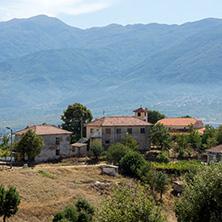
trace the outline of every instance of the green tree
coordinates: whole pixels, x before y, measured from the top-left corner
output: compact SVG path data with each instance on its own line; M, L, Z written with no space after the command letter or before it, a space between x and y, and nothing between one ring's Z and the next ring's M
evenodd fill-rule
M26 154L30 160L30 158L32 159L41 153L41 149L43 148L44 144L43 138L40 136L36 135L35 131L29 130L27 132L22 134L21 139L15 144L15 148L18 153L20 153L24 158Z
M216 130L216 138L218 145L221 144L222 144L222 125L220 125Z
M177 135L175 140L177 144L178 149L179 149L181 148L185 150L187 147L188 149L189 138L188 134L184 133L179 134Z
M141 165L141 166L137 171L137 175L139 176L140 180L141 180L146 184L150 186L152 190L153 190L153 189L155 185L155 178L156 170L152 163L147 161L146 160L145 164Z
M122 170L123 174L131 176L136 176L137 174L137 170L146 162L145 160L139 152L135 151L129 151L120 161L120 169Z
M101 143L97 140L96 140L90 143L90 151L95 158L97 161L98 159L104 152L104 148L103 148Z
M106 152L106 159L108 163L113 163L111 164L119 165L119 163L122 157L124 157L129 150L129 148L124 145L120 143L113 143L115 144L111 144Z
M7 191L2 184L0 187L0 217L3 216L3 222L5 222L7 217L8 218L9 218L16 214L18 210L18 206L20 203L20 198L19 194L14 186L9 186Z
M84 126L85 123L89 123L93 118L91 111L87 109L87 107L79 103L76 103L72 105L69 105L65 111L63 111L63 115L61 115L61 119L64 123L61 124L62 128L69 131L73 132L72 136L71 137L71 142L75 142L79 140L81 137L81 130L82 128L83 136L84 138L86 135L86 129Z
M195 128L193 124L189 124L191 125L188 125L188 134L189 142L192 148L198 151L201 151L201 136L198 132L197 128Z
M167 221L165 217L161 214L161 208L155 206L155 203L151 195L149 195L149 189L146 187L139 184L134 188L129 185L125 184L119 184L118 186L114 187L112 192L110 196L103 201L98 209L95 219L95 221L100 222L133 222L137 221L144 222L162 222Z
M55 222L88 222L92 220L92 217L95 211L94 207L88 203L89 202L83 199L78 199L75 206L71 205L67 205L64 210L63 212L57 212L55 213L52 221Z
M159 120L166 118L167 117L163 114L162 114L159 112L155 110L148 110L148 122L149 122L153 124L154 124Z
M168 186L170 182L170 180L167 175L166 173L159 171L161 172L156 171L155 178L155 183L154 181L155 186L155 190L160 193L160 199L162 202L162 194L164 193L168 190Z
M152 144L162 149L168 149L172 147L173 143L172 137L170 133L169 133L167 129L163 124L159 123L153 126L151 130L151 140Z
M222 221L222 172L222 163L220 163L209 165L211 166L206 166L197 172L197 173L192 180L188 180L185 182L184 189L182 195L181 200L175 202L175 212L179 222L218 222Z
M122 144L123 144L128 147L132 150L134 151L138 150L138 147L137 142L131 135L127 134L126 135L126 136L122 138Z
M191 116L187 115L183 116L180 118L193 118Z
M216 131L214 127L209 125L208 123L206 126L205 124L205 129L202 136L202 143L203 145L208 143L210 143L206 141L209 141L209 138L214 138L216 141ZM209 148L211 148L210 146Z

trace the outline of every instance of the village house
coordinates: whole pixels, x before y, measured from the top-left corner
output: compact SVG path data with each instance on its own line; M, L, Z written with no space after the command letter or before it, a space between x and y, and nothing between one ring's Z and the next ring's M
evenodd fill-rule
M140 149L149 149L151 144L150 141L150 132L152 125L151 123L147 122L148 118L148 111L142 108L138 108L140 109L134 110L135 116L109 116L98 119L97 118L93 121L87 124L86 123L87 131L87 138L89 138L91 142L97 139L102 145L106 151L110 145L118 142L122 142L122 140L127 134L132 136L137 142Z
M53 125L48 125L44 123L40 125L30 125L28 126L23 130L15 132L15 142L18 142L21 138L22 134L26 132L31 129L32 130L36 133L36 135L40 136L43 138L44 142L44 146L41 151L39 155L35 157L35 162L40 162L49 160L53 159L57 159L61 157L71 156L75 153L75 149L74 152L70 145L70 134L72 134L72 132L67 131Z
M194 128L197 128L199 133L203 133L203 132L205 128L203 128L203 122L201 120L194 118L166 118L159 120L156 124L160 123L164 125L168 130L169 132L174 133L187 132L189 127L189 125L193 124Z
M222 160L221 158L222 156L222 145L218 145L218 146L208 149L204 150L206 151L207 159L207 160L208 165L211 161L218 162Z

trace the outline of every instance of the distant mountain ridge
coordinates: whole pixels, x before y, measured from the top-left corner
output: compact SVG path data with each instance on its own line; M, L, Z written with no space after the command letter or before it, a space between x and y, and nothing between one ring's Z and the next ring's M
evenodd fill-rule
M16 19L6 22L0 22L0 121L0 127L9 123L16 127L24 126L25 122L32 123L38 123L44 121L48 121L52 123L58 123L63 110L71 103L80 102L92 109L94 115L100 115L104 109L108 110L106 115L117 114L131 115L131 110L142 104L152 109L158 109L169 116L180 116L188 114L212 123L221 123L222 101L221 97L222 69L222 20L212 18L181 25L140 24L123 26L115 24L99 28L81 29L72 27L55 18L51 18L44 15L40 15L27 19Z

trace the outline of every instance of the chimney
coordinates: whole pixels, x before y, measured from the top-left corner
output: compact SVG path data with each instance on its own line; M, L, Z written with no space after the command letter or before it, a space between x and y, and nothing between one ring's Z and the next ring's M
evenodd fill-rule
M58 125L59 130L61 127L61 125Z

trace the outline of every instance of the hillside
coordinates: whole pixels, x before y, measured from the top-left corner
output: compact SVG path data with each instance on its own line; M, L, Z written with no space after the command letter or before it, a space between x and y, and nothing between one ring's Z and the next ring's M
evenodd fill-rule
M16 19L6 22L0 22L0 95L0 128L4 128L7 124L16 129L23 127L28 124L46 122L54 124L58 124L63 110L70 104L78 101L91 109L95 117L100 117L104 109L107 115L132 115L132 110L141 105L152 109L156 109L171 117L190 115L202 119L205 123L222 124L222 118L220 114L222 110L221 86L222 80L222 20L213 18L180 25L149 24L145 25L140 24L123 26L114 24L104 27L81 30L67 25L57 19L41 15L27 19Z

